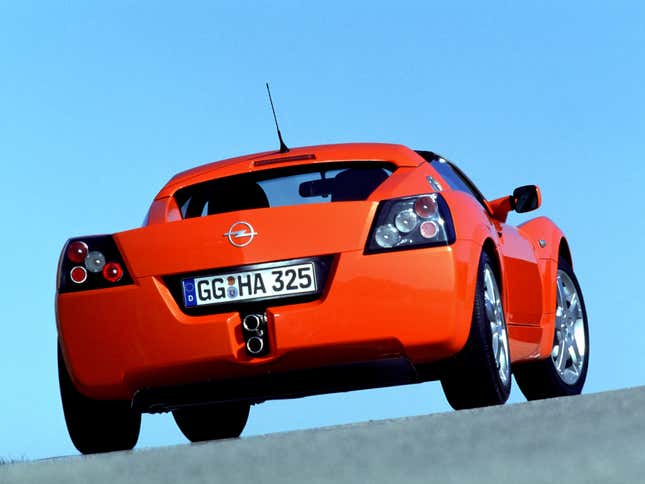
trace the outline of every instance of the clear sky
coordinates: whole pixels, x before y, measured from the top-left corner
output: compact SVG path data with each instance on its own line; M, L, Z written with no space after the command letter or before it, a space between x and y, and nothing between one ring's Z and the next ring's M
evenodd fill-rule
M0 457L29 459L76 453L67 435L59 399L56 373L54 304L56 264L62 245L69 236L114 232L139 226L155 193L174 173L210 161L274 148L278 145L263 83L270 80L283 134L291 146L352 141L384 141L437 151L461 165L489 199L508 194L518 185L537 183L542 189L544 203L538 213L553 218L567 234L588 308L591 330L591 364L585 391L592 392L645 384L643 293L645 223L643 219L645 112L645 3L637 1L348 2L154 2L116 1L108 2L0 2L0 149L2 222L0 304ZM244 435L449 410L438 383L268 403L254 407ZM186 442L169 415L144 416L139 448ZM510 401L524 401L515 386ZM512 216L514 223L529 219L529 214Z

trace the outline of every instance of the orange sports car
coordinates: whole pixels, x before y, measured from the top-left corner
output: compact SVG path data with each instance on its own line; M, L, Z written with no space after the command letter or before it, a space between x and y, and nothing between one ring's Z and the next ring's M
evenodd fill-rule
M568 243L561 230L549 218L537 217L516 227L506 223L508 212L529 212L540 207L540 191L535 185L523 186L498 199L488 201L458 167L438 154L390 144L336 144L254 154L209 164L175 175L154 198L143 227L110 235L75 237L66 242L60 257L56 301L60 390L67 426L74 445L83 453L128 449L137 443L142 412L172 412L181 431L191 442L238 436L245 426L251 405L268 400L440 379L449 403L458 409L505 403L510 393L512 372L528 400L581 393L588 367L589 349L587 318Z

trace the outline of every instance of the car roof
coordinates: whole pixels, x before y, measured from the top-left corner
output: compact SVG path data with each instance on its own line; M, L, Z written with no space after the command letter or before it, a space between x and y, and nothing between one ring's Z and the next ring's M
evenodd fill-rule
M424 159L411 149L399 144L375 143L345 143L291 148L288 152L270 151L241 156L210 163L187 170L176 175L162 188L154 199L158 199L171 196L178 190L187 186L217 178L273 168L280 168L305 164L327 163L337 161L385 161L390 162L399 167L414 167L424 163Z

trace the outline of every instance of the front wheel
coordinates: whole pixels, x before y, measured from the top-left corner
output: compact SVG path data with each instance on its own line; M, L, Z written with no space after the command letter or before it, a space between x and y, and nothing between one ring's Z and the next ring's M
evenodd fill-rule
M250 409L250 404L234 402L213 405L182 408L173 411L173 416L177 425L186 438L192 442L196 442L219 439L239 437L246 424Z
M141 415L133 411L129 401L109 401L97 400L86 397L77 390L71 380L64 361L60 347L58 345L58 367L60 391L65 420L70 437L74 445L81 453L86 454L132 449L136 444L138 439L141 421Z
M450 405L455 409L461 409L503 404L509 397L511 386L511 364L507 329L498 281L491 258L486 252L482 252L479 264L472 319L469 337L464 348L450 363L446 373L441 379L442 387Z
M528 400L540 399L580 394L585 383L589 359L589 337L587 316L581 289L571 266L564 260L559 261L556 283L556 306L555 327L552 350L550 356L543 360L518 365L514 370L516 380L522 392Z

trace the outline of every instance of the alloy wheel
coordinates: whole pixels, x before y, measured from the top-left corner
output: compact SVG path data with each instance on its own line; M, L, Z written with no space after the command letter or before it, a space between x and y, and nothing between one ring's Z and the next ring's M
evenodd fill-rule
M490 325L491 335L491 346L499 377L503 384L507 385L511 377L509 345L507 330L501 299L495 276L490 266L487 263L484 267L484 300L487 319Z
M558 269L557 282L557 291L556 324L553 348L551 354L552 361L559 376L564 382L570 385L576 383L582 373L585 360L586 344L586 339L582 308L578 292L572 280L566 272Z

